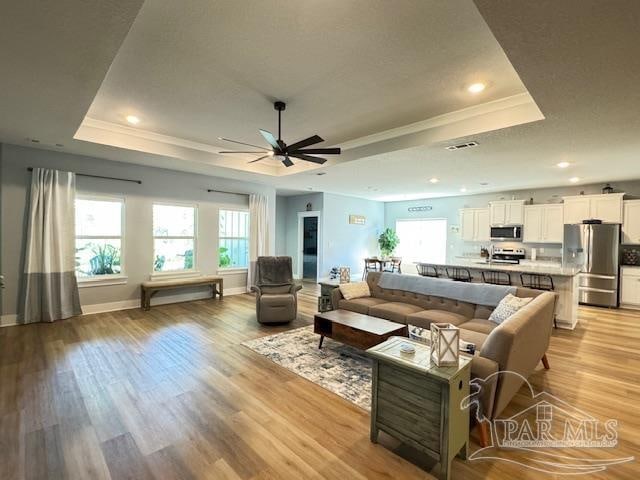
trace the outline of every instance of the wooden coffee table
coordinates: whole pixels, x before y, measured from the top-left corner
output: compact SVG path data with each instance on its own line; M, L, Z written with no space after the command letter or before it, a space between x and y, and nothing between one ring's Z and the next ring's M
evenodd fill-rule
M326 312L318 313L314 316L314 332L320 335L319 348L321 348L324 338L328 337L345 344L364 350L370 348L383 342L392 336L408 336L407 326L380 318L345 310L334 310Z

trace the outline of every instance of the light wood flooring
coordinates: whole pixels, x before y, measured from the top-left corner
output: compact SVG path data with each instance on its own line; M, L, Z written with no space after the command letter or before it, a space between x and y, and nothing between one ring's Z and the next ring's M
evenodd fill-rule
M369 413L239 345L242 341L309 324L316 308L317 285L307 285L301 294L299 320L285 327L262 327L255 322L254 298L246 295L156 307L148 312L135 310L89 315L61 322L0 329L0 479L323 479L420 479L433 477L426 471L405 459L413 456L401 448L394 451L369 442ZM640 455L640 312L582 308L577 331L555 330L548 355L552 370L538 369L530 380L537 390L543 389L600 418L619 418L620 445L616 455ZM500 462L455 460L452 472L453 479L555 478ZM638 479L640 471L636 462L615 467L587 478ZM521 391L508 408L516 413L525 402L527 392ZM478 448L474 431L472 451Z

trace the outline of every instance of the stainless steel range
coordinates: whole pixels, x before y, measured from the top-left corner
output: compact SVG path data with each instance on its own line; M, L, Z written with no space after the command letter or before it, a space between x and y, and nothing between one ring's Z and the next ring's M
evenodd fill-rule
M494 263L519 264L521 260L525 259L525 250L521 248L510 248L494 247L492 251L491 262Z

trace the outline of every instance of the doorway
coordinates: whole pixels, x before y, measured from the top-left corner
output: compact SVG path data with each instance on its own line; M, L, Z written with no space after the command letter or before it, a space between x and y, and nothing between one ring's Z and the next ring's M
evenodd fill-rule
M318 278L319 264L319 247L320 241L319 212L299 212L298 244L299 246L298 269L298 277L305 281L317 282Z

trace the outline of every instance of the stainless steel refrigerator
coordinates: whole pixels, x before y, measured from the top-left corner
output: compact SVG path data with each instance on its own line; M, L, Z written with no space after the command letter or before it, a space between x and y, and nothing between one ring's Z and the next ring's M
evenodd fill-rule
M576 225L565 225L564 238L563 263L568 266L581 266L583 273L579 273L579 302L583 304L608 307L618 307L619 266L620 224L578 224Z

